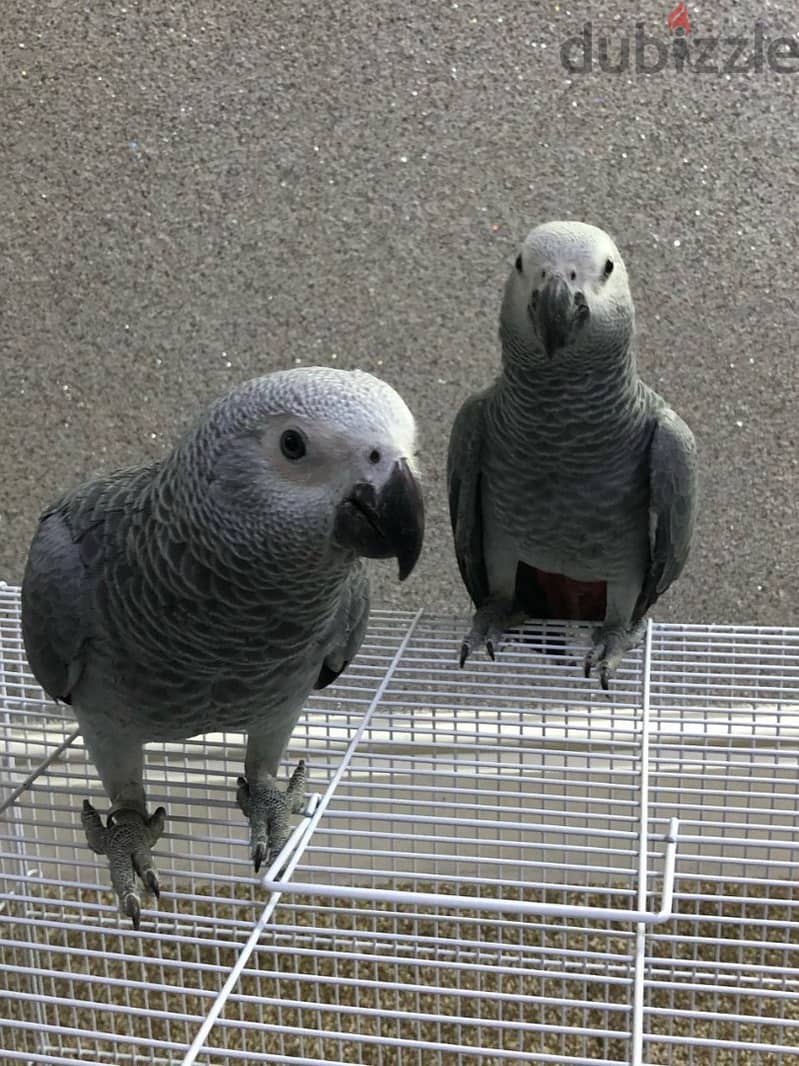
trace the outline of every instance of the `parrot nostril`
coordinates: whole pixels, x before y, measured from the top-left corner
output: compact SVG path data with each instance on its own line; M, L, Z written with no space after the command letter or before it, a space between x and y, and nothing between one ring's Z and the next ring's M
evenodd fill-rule
M574 300L576 305L580 306L586 303L585 297L582 291L576 291L574 294Z

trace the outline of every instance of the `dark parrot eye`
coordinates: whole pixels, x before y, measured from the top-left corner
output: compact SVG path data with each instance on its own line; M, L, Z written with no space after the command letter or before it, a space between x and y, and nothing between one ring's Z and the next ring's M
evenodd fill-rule
M612 274L614 267L613 261L609 257L606 261L604 269L604 275L606 279Z
M523 266L522 258L521 254L518 254L515 263L515 267L518 272L522 274Z
M286 431L281 435L280 442L281 450L284 456L288 459L294 461L298 460L305 456L306 452L306 445L304 437L300 432L291 429Z

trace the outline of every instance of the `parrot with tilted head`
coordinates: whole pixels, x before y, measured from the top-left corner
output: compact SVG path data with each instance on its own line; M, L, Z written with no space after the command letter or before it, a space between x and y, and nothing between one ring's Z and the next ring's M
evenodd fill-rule
M333 682L358 652L368 623L369 595L365 558L397 558L401 581L413 571L422 547L425 514L416 467L416 428L410 411L395 390L368 373L315 367L278 372L240 385L213 404L167 457L151 466L114 472L68 492L42 515L31 546L22 587L22 628L33 675L51 697L71 705L111 805L105 824L87 799L81 820L91 849L107 856L121 910L139 927L141 903L135 875L157 896L159 885L150 850L163 831L165 808L148 813L143 782L143 745L150 741L178 741L213 730L247 732L245 775L238 780L237 802L249 821L254 869L278 852L288 835L289 815L304 805L305 767L301 762L284 791L275 779L281 758L308 694Z
M494 384L464 402L451 431L447 469L450 514L460 572L477 610L461 649L461 667L473 650L483 645L492 659L505 629L529 619L597 621L592 648L585 659L585 675L596 666L603 689L626 651L642 639L647 611L681 574L689 554L697 507L697 449L690 428L638 375L633 345L634 311L625 264L613 240L601 229L577 221L542 224L528 234L507 279L500 314L502 369Z

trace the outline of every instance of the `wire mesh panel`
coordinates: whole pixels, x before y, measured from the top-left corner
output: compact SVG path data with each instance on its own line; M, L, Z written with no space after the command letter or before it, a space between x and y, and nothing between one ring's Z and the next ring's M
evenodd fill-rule
M360 656L335 686L313 696L292 738L285 772L302 756L309 762L313 795L280 859L258 880L250 869L246 825L234 801L235 779L243 763L243 737L215 735L146 749L149 802L168 806L167 830L154 851L163 887L157 909L144 910L139 934L117 915L104 864L86 846L78 815L84 795L104 808L100 786L65 710L45 701L23 664L16 590L0 591L0 696L3 815L0 917L0 1061L180 1063L482 1063L787 1065L799 1056L799 967L793 887L799 854L796 748L799 735L799 632L654 625L643 648L627 656L608 697L580 668L586 631L531 627L515 635L494 663L475 657L462 672L456 662L463 621L376 612ZM672 915L669 891L674 818L680 818Z
M730 1061L765 1066L799 1061L799 843L799 631L784 629L739 629L660 625L653 636L651 711L652 729L650 782L653 823L658 826L679 806L680 840L675 889L675 920L650 932L646 959L645 1056L648 1062L723 1066Z
M508 645L501 657L502 668L478 662L462 672L457 669L458 623L419 619L412 629L362 730L362 737L284 889L284 895L250 962L253 974L274 974L283 1021L276 1014L257 1051L295 1061L394 1063L505 1061L628 1063L634 928L591 913L636 907L641 807L641 656L631 656L619 680L615 704L573 668L540 655L542 641L562 644L562 628ZM199 1060L212 1062L220 1050L242 1047L241 1018L248 996L263 990L244 981L227 1002ZM523 904L548 909L583 907L582 917L518 913Z

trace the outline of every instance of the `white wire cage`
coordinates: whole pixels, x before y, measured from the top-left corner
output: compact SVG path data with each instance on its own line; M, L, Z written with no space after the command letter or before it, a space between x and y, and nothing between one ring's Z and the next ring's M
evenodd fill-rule
M799 630L651 624L643 648L628 655L608 694L582 675L568 642L586 636L557 625L519 630L494 663L478 658L459 671L456 657L465 620L376 611L362 652L337 684L311 697L286 754L286 773L301 756L309 762L312 794L285 850L263 877L252 875L245 824L233 797L244 754L242 735L215 735L147 748L146 779L150 804L167 806L167 829L154 851L163 891L136 933L117 911L104 861L89 850L80 825L80 801L106 802L68 710L45 699L26 666L20 634L18 589L0 588L0 833L0 1061L50 1064L131 1063L473 1064L515 1061L590 1066L788 1066L799 1061L799 919L795 886L799 864ZM567 654L546 654L554 640L567 640Z

